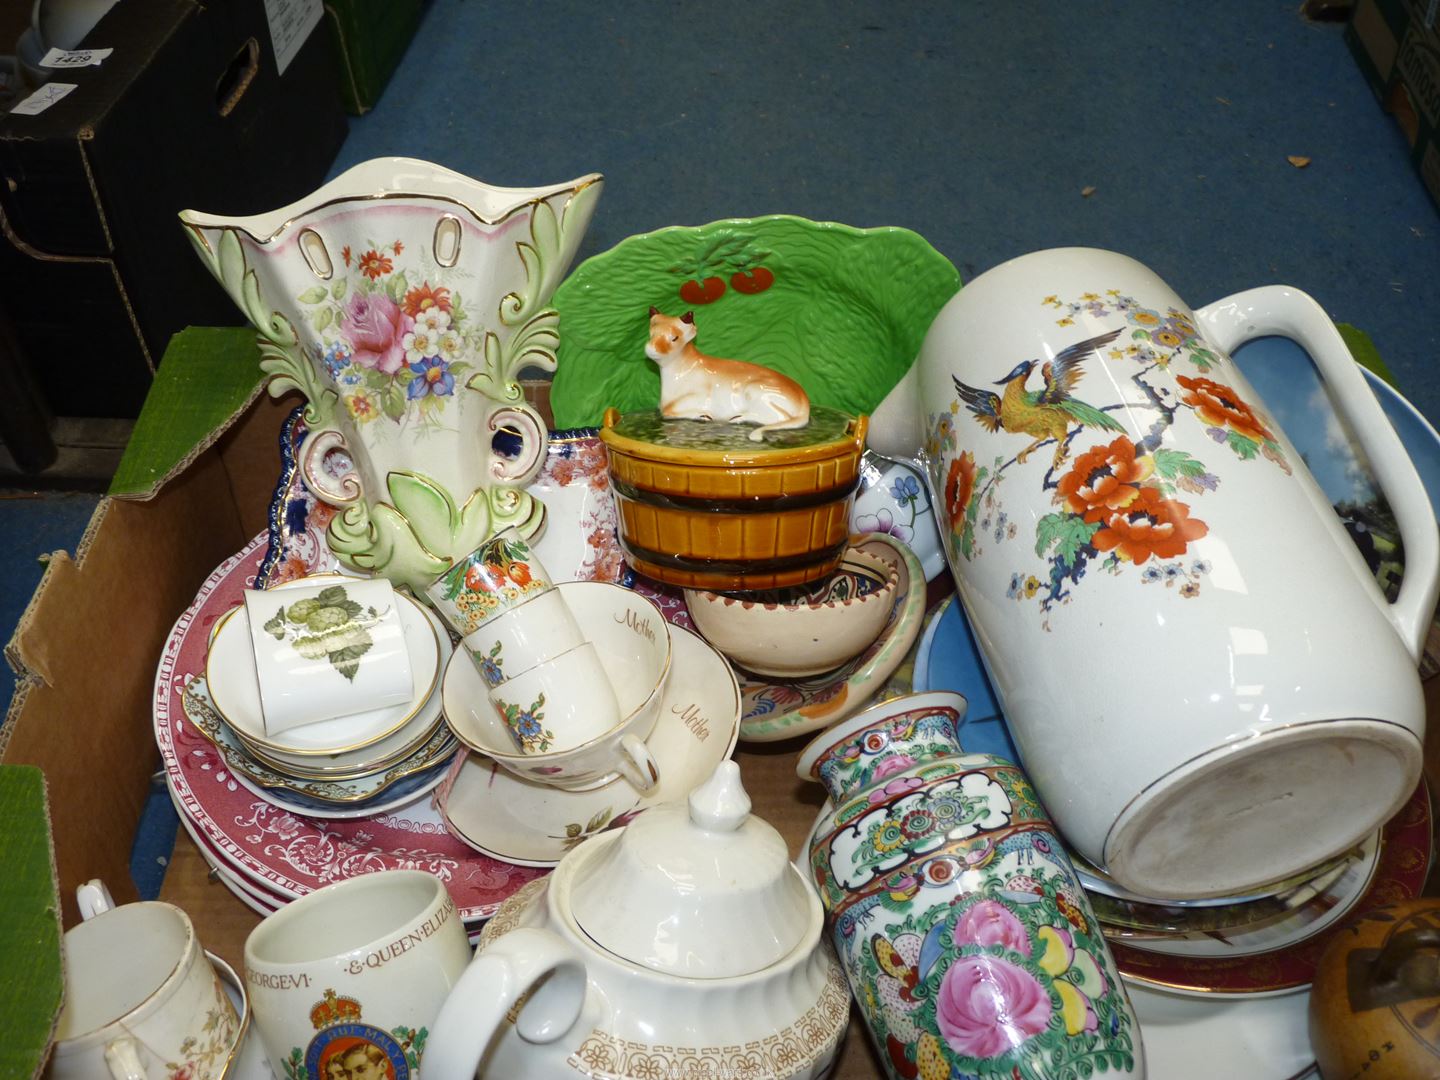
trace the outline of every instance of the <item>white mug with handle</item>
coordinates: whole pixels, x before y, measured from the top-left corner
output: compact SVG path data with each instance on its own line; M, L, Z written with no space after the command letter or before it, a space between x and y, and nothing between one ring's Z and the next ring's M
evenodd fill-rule
M162 901L115 905L103 883L96 880L77 888L77 899L84 921L65 933L66 996L58 1022L49 1075L54 1080L95 1080L106 1075L116 1080L168 1080L180 1072L194 1080L217 1080L224 1076L241 1031L241 1022L183 911Z
M884 454L917 456L931 486L951 568L1024 763L1042 799L1074 849L1138 894L1187 899L1242 893L1315 865L1369 835L1407 800L1420 777L1425 714L1416 664L1440 585L1440 546L1434 513L1416 471L1332 323L1314 300L1291 287L1254 288L1193 312L1157 275L1129 257L1086 248L1023 255L976 278L941 310L912 369L871 418L870 445ZM1293 338L1308 351L1369 458L1398 523L1407 568L1398 599L1388 602L1305 464L1227 353L1268 334Z

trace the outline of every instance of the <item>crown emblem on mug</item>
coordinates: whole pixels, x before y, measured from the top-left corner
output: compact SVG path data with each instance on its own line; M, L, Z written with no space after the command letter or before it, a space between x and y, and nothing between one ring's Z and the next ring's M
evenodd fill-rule
M337 995L335 991L327 988L324 993L324 999L312 1008L310 1015L314 1028L319 1030L343 1023L360 1021L362 1006L353 998Z

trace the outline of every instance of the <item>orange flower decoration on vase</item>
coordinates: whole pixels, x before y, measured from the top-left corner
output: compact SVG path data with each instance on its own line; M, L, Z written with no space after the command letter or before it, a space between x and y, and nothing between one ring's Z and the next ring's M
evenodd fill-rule
M444 312L451 312L450 288L443 287L433 288L426 282L409 290L403 296L402 307L405 313L413 318L432 307Z
M945 486L945 505L952 522L957 522L962 518L974 492L976 469L975 459L970 451L964 451L951 463Z
M1202 520L1190 518L1188 505L1166 498L1155 487L1138 488L1134 497L1125 508L1112 511L1104 520L1104 525L1091 537L1091 543L1098 551L1107 552L1113 551L1121 558L1140 566L1152 556L1159 558L1172 558L1185 553L1188 543L1206 536L1209 528Z
M1093 447L1077 458L1072 469L1059 480L1055 500L1092 523L1102 521L1112 512L1129 506L1139 496L1140 486L1153 472L1153 460L1148 454L1137 459L1135 444L1123 434L1107 445Z
M383 275L393 272L393 264L390 258L372 249L362 254L359 259L358 266L361 272L372 280L376 280Z
M1182 376L1176 378L1186 392L1181 395L1181 400L1194 409L1198 417L1213 428L1228 428L1257 443L1273 442L1274 436L1254 412L1230 387L1205 378Z

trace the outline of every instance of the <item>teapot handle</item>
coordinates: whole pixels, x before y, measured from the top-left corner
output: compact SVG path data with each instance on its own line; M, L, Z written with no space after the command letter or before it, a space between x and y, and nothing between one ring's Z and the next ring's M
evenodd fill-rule
M1255 338L1276 335L1292 339L1305 349L1332 390L1336 409L1347 421L1369 459L1383 492L1395 513L1405 552L1405 572L1396 602L1385 606L1387 617L1418 664L1440 591L1440 538L1434 509L1409 457L1339 333L1318 303L1305 293L1287 286L1268 286L1231 295L1194 312L1212 343L1228 353Z
M488 1046L516 1003L526 999L514 1022L521 1038L530 1043L551 1043L563 1036L580 1016L587 990L586 972L577 952L553 931L522 926L488 943L462 974L443 1005L430 1032L423 1058L424 1075L457 1079L474 1077Z

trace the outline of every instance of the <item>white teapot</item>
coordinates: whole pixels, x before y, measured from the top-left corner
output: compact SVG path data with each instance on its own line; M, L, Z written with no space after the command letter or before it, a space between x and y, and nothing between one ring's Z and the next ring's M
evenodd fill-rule
M822 937L823 907L789 859L785 843L773 827L753 816L734 761L725 761L687 801L650 808L625 828L596 835L569 853L549 878L534 882L511 898L487 926L475 959L448 998L430 1034L423 1064L426 1075L451 1079L475 1075L537 1078L582 1075L617 1077L776 1077L809 1080L828 1071L848 1021L849 997L843 972Z

